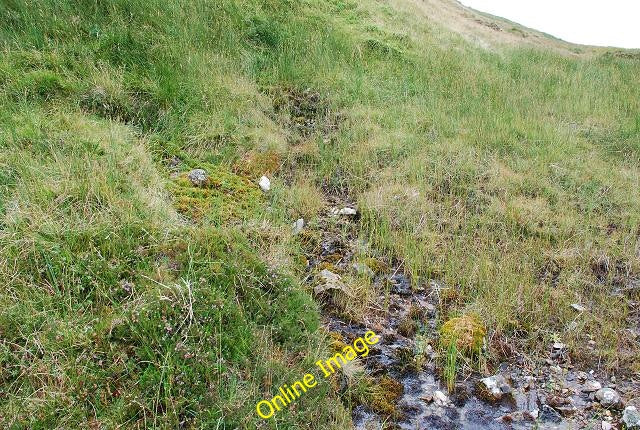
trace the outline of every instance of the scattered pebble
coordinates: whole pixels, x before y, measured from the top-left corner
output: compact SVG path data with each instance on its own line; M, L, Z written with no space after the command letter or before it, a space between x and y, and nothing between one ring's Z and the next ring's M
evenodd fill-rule
M340 209L336 208L332 208L331 212L330 210L330 215L334 216L338 215L345 216L353 216L357 214L357 210L353 208L349 207L345 207Z
M304 219L300 218L293 223L292 230L294 235L300 234L299 233L303 230L305 223L304 224Z
M578 312L582 312L586 311L586 307L583 306L577 303L573 303L572 305L571 303L571 307Z
M449 403L449 399L448 398L443 392L438 390L433 393L433 399L436 404L440 406L445 406Z
M259 181L258 184L260 187L262 191L266 192L270 190L271 183L269 179L265 176L262 176Z
M582 389L583 392L595 392L601 389L603 387L602 386L598 381L594 380L590 380L586 381Z

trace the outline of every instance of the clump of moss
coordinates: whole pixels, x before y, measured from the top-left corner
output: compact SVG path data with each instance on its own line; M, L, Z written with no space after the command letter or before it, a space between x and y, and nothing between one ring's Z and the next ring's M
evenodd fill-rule
M335 352L341 352L347 346L348 346L344 341L343 337L340 333L336 332L330 332L329 336L330 336L332 340L331 345L332 350Z
M367 265L376 275L386 272L390 270L389 266L384 262L378 259L371 257L370 257L363 260L363 263Z
M454 343L457 350L465 354L477 354L481 351L486 333L486 329L476 314L466 314L460 317L453 318L444 323L440 330L440 345L446 350Z
M341 270L337 268L334 264L329 262L323 261L316 266L318 272L319 272L326 269L334 273L338 273L342 271Z
M216 225L232 219L246 219L257 212L263 197L256 184L245 178L216 166L208 165L203 167L209 176L206 183L201 186L194 186L187 177L188 173L184 172L174 179L170 186L170 190L174 197L174 205L179 213L195 221L209 220Z
M256 151L251 151L245 155L242 159L235 163L232 170L236 174L253 179L266 174L273 174L279 169L282 161L281 156L278 152L272 149L260 152Z
M380 378L375 385L371 386L368 392L368 403L373 411L385 416L391 416L396 417L398 413L396 406L403 392L403 386L397 381L390 377L385 375Z

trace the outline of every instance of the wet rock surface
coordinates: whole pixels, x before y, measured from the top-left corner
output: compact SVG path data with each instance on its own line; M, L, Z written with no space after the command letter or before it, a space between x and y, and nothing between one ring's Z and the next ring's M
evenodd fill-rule
M547 360L539 363L521 359L502 364L493 375L472 374L457 384L452 392L448 391L438 372L443 360L438 354L438 313L439 295L444 285L436 279L422 285L413 285L399 264L365 264L357 260L358 251L369 245L355 239L355 217L340 217L330 210L326 217L332 222L322 222L317 232L320 240L309 257L309 279L315 279L316 294L326 294L332 291L350 292L348 282L338 274L349 273L369 277L380 298L361 320L351 321L340 313L331 299L325 300L323 320L326 330L348 343L369 330L374 330L382 339L360 363L366 375L375 378L385 377L397 382L403 389L390 409L383 413L368 403L355 406L353 410L354 429L564 429L601 428L622 429L624 399L640 392L637 383L626 383L624 389L604 378L596 378L593 371L587 372L573 368L567 346L561 342L551 343ZM632 424L637 417L637 409L626 408L624 418ZM350 207L342 202L336 202L333 207ZM331 271L322 268L331 265Z

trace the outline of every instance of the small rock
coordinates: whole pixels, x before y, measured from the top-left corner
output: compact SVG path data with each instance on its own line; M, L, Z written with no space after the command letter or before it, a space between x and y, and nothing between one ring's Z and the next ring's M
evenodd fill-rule
M602 386L598 381L594 380L589 380L585 382L583 388L582 386L582 391L585 392L589 393L591 392L595 392L601 389L603 387Z
M543 405L540 414L540 420L543 422L547 422L558 423L562 422L562 416L555 410L551 407L547 405Z
M600 388L595 394L596 399L598 400L603 407L608 408L614 408L620 405L621 399L620 395L614 390L610 388Z
M559 342L555 342L553 345L553 349L556 350L562 350L566 349L566 345L563 343Z
M331 290L339 290L350 296L351 296L350 292L347 286L345 285L340 276L324 268L319 274L319 276L322 282L313 289L316 294L320 294L326 291Z
M505 423L510 423L514 422L517 423L525 421L535 421L537 418L537 412L534 414L528 411L516 411L511 413L503 415L495 420L501 421Z
M571 303L571 307L578 312L583 312L587 309L585 307L577 303L573 303L572 305Z
M443 392L438 390L433 393L433 399L435 404L441 406L445 406L449 403L449 399L448 398Z
M265 177L267 176L262 176L259 181L258 184L260 187L262 191L266 192L270 190L270 186L271 184L269 178Z
M577 373L576 371L576 376L579 381L585 381L588 377L587 373L583 371L578 371Z
M487 400L491 402L496 402L502 399L504 395L512 392L511 387L505 377L499 374L490 377L484 378L479 381L478 387L479 395Z
M607 421L603 421L602 420L601 425L602 430L613 430L614 428L614 426L610 423Z
M564 397L552 395L547 397L545 403L555 408L569 404L570 404L570 400Z
M357 210L353 208L347 207L341 208L338 212L339 215L343 215L350 216L355 215L357 214Z
M303 230L305 223L304 224L304 219L300 218L294 222L292 228L293 234L295 235L299 234Z
M431 403L433 400L433 394L429 393L428 393L423 396L419 398L424 401L426 403Z
M330 214L334 216L338 215L347 216L353 216L357 214L357 210L353 208L349 207L344 207L340 209L336 208L333 208L330 212Z
M208 176L205 170L201 169L192 169L188 174L188 178L194 186L201 186L205 185L208 179Z
M640 429L640 413L635 406L627 406L624 410L622 417L622 420L625 425L627 429L631 430L632 429Z

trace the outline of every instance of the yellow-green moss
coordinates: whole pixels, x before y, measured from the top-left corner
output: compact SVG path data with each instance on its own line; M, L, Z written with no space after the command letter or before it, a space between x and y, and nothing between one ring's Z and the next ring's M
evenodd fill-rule
M452 318L442 325L440 332L440 341L441 345L444 349L448 349L452 343L455 343L457 351L468 354L476 354L481 351L486 333L486 329L476 314L466 314L460 317Z
M403 386L397 381L390 377L385 375L380 378L369 390L369 404L372 410L384 416L396 416L398 412L396 408L397 403L403 392Z
M319 263L316 268L318 272L319 272L326 269L334 273L338 273L342 271L341 270L337 268L334 264L329 262L324 261L320 263Z
M331 349L335 352L341 352L348 345L344 342L344 338L343 337L340 333L336 332L330 332L330 336L332 340L331 345Z
M263 198L262 194L257 185L245 178L217 166L207 165L201 167L207 172L208 178L203 186L194 186L187 176L189 172L184 172L174 179L170 185L170 191L174 197L174 205L179 213L195 221L207 220L218 223L234 219L245 219L256 213Z
M246 156L234 164L233 169L234 173L250 178L250 179L257 178L263 175L275 173L279 168L281 163L281 157L279 153L271 149L263 152L253 151L246 154Z
M370 257L363 260L363 263L367 265L375 274L380 274L386 272L390 270L389 266L384 262L378 259L371 257Z

